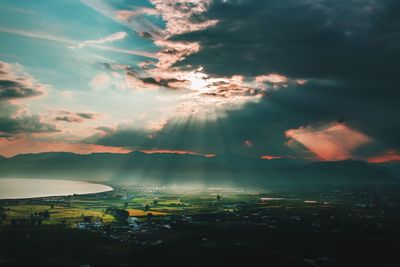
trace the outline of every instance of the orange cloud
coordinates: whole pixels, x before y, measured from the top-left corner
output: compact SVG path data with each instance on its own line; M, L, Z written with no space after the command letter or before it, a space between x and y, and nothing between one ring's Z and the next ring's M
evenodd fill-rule
M268 155L264 155L259 158L266 160L277 159L281 159L286 157L282 156L276 156Z
M338 123L334 123L318 127L306 126L308 127L301 127L297 129L293 129L286 131L286 136L291 139L290 142L296 141L304 146L322 160L344 160L352 157L352 151L361 146L371 142L372 140L367 136L360 132L354 130L343 124Z
M367 161L371 163L380 163L392 161L400 161L400 155L397 151L393 150L391 150L386 153L381 155L376 156L367 158Z

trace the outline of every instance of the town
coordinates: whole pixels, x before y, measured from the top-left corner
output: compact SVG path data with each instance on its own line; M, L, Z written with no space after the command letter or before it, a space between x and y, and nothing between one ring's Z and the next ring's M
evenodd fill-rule
M0 235L5 236L22 229L30 235L29 241L33 242L35 233L41 229L54 230L58 235L83 236L89 235L133 251L153 251L161 247L177 247L184 251L193 246L202 250L221 250L244 251L251 248L258 248L250 253L261 253L277 260L282 253L287 255L287 259L303 266L329 266L329 264L349 264L349 258L342 253L362 253L357 248L374 249L370 256L379 263L383 261L391 262L389 251L394 249L392 245L400 242L395 237L400 233L397 227L399 221L400 195L392 188L346 189L340 188L314 191L294 192L289 190L271 191L266 193L256 192L247 192L240 188L204 188L200 190L172 190L168 188L155 186L138 188L114 184L114 191L89 195L80 195L1 201L0 216ZM13 251L8 245L3 245L3 251ZM13 262L12 252L9 252L8 261ZM376 242L385 244L376 250ZM332 243L321 242L328 238Z

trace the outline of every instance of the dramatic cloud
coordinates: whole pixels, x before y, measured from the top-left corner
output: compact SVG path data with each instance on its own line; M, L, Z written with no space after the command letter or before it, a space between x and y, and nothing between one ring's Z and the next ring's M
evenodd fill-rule
M127 147L133 150L178 151L195 151L202 154L231 152L246 153L259 158L270 159L275 157L310 158L328 160L337 160L351 158L384 161L397 158L400 142L398 73L400 73L400 36L398 32L400 24L400 2L393 0L356 0L342 1L320 0L284 0L276 1L254 0L170 0L151 0L139 7L137 2L122 1L82 0L81 8L92 18L101 28L111 25L107 32L129 32L134 50L106 47L99 43L116 38L94 40L84 43L43 33L1 28L2 32L60 43L64 46L90 46L108 53L100 58L92 72L86 65L79 65L79 71L87 72L82 84L93 87L77 107L61 106L75 114L54 114L49 118L65 128L61 139L74 132L78 132L85 143L115 147ZM7 79L19 84L5 83L9 91L2 90L3 115L2 130L1 136L21 130L21 124L15 124L16 118L33 117L21 107L17 107L10 102L41 95L45 92L37 86L29 86L26 80ZM108 120L83 118L76 110L95 110L99 107L106 109ZM133 61L131 55L140 55L149 58L140 62L136 56ZM38 113L37 122L44 124L42 116ZM67 52L82 53L86 51L77 49ZM85 91L85 86L78 86L76 90ZM114 58L107 52L119 52ZM83 134L77 127L87 128ZM97 101L104 96L107 101Z
M157 35L151 33L148 37L160 50L155 54L158 60L157 62L144 61L139 64L142 70L133 70L132 66L109 65L110 75L102 73L94 77L92 81L93 87L107 87L141 89L168 89L179 90L179 104L175 107L176 111L173 115L180 116L184 114L212 112L216 109L231 109L238 108L247 103L259 101L268 89L286 87L289 81L288 77L277 73L254 77L247 77L239 74L227 76L210 75L203 71L202 66L194 66L176 67L175 65L201 50L199 43L195 41L180 41L173 39L181 35L194 32L200 32L217 24L218 20L209 20L204 15L212 3L206 0L202 1L183 0L179 1L150 1L154 5L154 9L134 7L133 10L118 10L103 2L97 2L86 0L82 2L108 17L113 18L134 29L140 36L143 30L134 23L143 24L143 27L147 27L151 24L148 20L144 21L143 15L153 16L160 15L167 25L162 32L158 31Z
M264 1L259 0L237 1L216 1L212 2L207 12L202 14L208 19L215 19L219 21L214 27L210 27L200 32L192 32L179 37L179 40L199 42L202 50L186 60L182 64L202 65L207 72L228 75L240 72L245 75L256 75L273 72L284 73L290 76L309 77L331 77L339 75L349 75L360 74L362 63L370 62L373 58L378 59L379 52L370 49L381 47L387 49L392 45L383 39L394 27L388 27L388 20L392 20L395 25L397 20L390 14L399 8L395 1L369 1L351 0L346 2L325 0L317 1L300 0ZM385 62L382 56L378 64ZM373 51L368 57L364 57L367 53ZM367 66L374 67L369 65L364 65L364 71ZM348 72L356 67L356 71ZM388 62L393 63L393 59Z
M389 21L398 26L398 21L393 14L400 6L393 1L349 1L345 3L326 1L303 1L285 0L279 1L214 1L205 5L206 9L201 13L202 21L218 21L218 23L200 30L187 31L173 35L170 29L168 39L154 39L166 50L160 49L158 63L142 62L143 72L134 73L132 80L151 86L170 88L169 83L172 79L180 82L173 89L181 88L184 100L180 107L183 114L191 114L187 121L176 124L169 121L154 139L130 139L128 132L111 134L99 139L99 143L115 143L149 147L177 148L217 152L226 150L241 151L243 140L252 140L252 149L260 155L286 155L296 157L315 157L316 153L322 159L340 159L352 157L372 139L382 149L386 147L400 147L396 133L400 130L397 122L400 112L396 100L399 96L395 81L396 73L399 69L399 63L394 58L399 54L398 39ZM219 104L234 107L217 121L204 124L194 121L199 110L212 110ZM326 130L304 125L314 125L320 122L345 121L342 126L328 125ZM306 137L318 138L328 149L315 149ZM288 139L295 140L295 136L304 142L296 141L297 147L285 145ZM180 141L185 136L190 136L199 143ZM347 143L343 140L347 133L352 141ZM384 38L392 38L394 42L386 42ZM132 130L130 134L136 137L137 131ZM283 87L285 90L269 90Z
M335 123L333 124L324 125L316 127L309 126L296 129L288 130L285 135L292 140L300 143L312 152L318 157L323 160L342 160L352 158L352 151L361 146L371 142L370 138L361 133L351 129L343 124Z
M323 121L344 120L349 127L356 129L369 136L381 145L381 149L388 148L400 149L400 142L396 136L400 129L398 124L400 111L396 100L400 97L396 78L400 70L400 62L396 59L400 56L399 36L396 29L400 23L400 18L394 14L400 11L399 1L387 0L371 1L353 0L344 2L324 0L320 1L294 0L270 1L253 0L243 1L216 1L212 2L207 11L203 14L207 19L218 20L217 24L202 31L189 33L176 37L176 41L197 42L201 49L175 64L174 66L201 65L210 76L227 76L239 74L245 77L257 77L256 82L267 81L272 89L275 81L288 88L275 93L269 92L268 97L260 99L258 108L253 106L248 110L255 112L246 124L248 131L256 131L263 134L274 136L273 140L281 140L279 135L289 129L296 129L304 125L310 125ZM287 83L278 76L270 74L282 74L292 79L293 83ZM231 119L235 121L242 116L232 112ZM277 123L273 117L280 118L281 122ZM265 141L264 146L275 146ZM260 129L260 122L265 126Z

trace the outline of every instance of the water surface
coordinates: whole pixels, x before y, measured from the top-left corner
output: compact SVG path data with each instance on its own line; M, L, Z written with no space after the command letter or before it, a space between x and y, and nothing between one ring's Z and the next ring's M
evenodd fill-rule
M112 187L105 185L78 181L60 180L32 179L0 179L0 199L10 199L33 198L39 197L60 196L64 196L76 194L90 194L104 192L113 190Z

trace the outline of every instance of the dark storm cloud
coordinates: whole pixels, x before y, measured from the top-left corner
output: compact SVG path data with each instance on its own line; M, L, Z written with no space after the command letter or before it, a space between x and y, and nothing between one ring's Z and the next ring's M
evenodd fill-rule
M81 118L88 119L94 119L96 115L95 113L77 113L77 115L81 117Z
M271 103L280 108L280 113L273 113L287 122L287 127L294 128L300 124L339 119L344 119L353 127L371 136L378 142L391 147L400 148L400 142L397 137L400 127L398 123L400 111L396 100L400 97L397 76L400 71L400 15L400 2L391 0L366 1L362 0L340 1L309 1L305 0L255 1L215 1L207 15L210 19L219 19L219 24L203 31L180 36L185 41L199 40L202 48L199 52L188 57L182 64L202 65L207 71L216 74L230 75L238 73L248 75L276 72L295 78L306 79L310 81L305 87L289 88L277 93L274 97L264 99L264 104ZM270 110L253 115L265 123L272 132L281 131L282 127L275 128L271 124ZM305 115L293 116L291 112L299 112ZM260 111L266 108L259 107L254 109Z
M23 98L32 97L44 94L43 85L34 82L29 76L21 75L17 75L15 71L16 67L12 65L5 62L0 62L0 101Z
M398 102L400 96L397 76L400 71L400 2L392 0L357 0L341 1L323 0L319 1L303 0L255 0L241 1L229 0L225 1L214 1L208 12L204 14L206 18L219 20L217 24L204 30L181 35L174 38L181 41L200 42L201 50L189 56L178 65L202 66L208 74L229 76L237 74L252 77L269 73L279 73L294 79L304 79L308 81L303 85L290 84L285 88L269 91L259 103L247 104L243 109L230 111L216 121L200 122L189 118L185 123L169 121L162 130L151 139L145 134L127 130L114 132L99 139L99 144L142 146L153 148L186 149L208 153L230 150L239 151L251 150L243 146L244 140L250 140L253 144L251 153L295 156L307 152L305 148L295 151L286 144L289 139L284 135L287 130L322 123L339 122L372 138L374 143L355 152L361 156L387 149L400 149L400 142L398 138L400 113Z
M122 71L126 75L131 78L136 79L141 82L145 86L153 86L160 87L168 89L182 89L186 88L190 85L190 81L183 79L158 77L157 75L151 76L147 74L143 76L143 75L133 69L129 66L123 65L115 65L104 63L103 66L106 70L111 71ZM147 61L143 63L143 67L148 64L153 64Z
M20 113L20 107L18 106L12 105L4 101L0 103L0 133L7 134L11 137L11 134L25 134L45 132L51 132L58 131L54 125L44 122L39 115L32 115L24 112Z
M83 123L83 119L77 117L71 116L58 116L54 119L57 121L72 122L70 123L75 122L81 123L82 121Z
M215 1L208 13L209 18L219 20L218 24L203 31L182 35L180 39L192 41L200 41L201 51L188 57L182 64L199 64L212 73L230 75L239 73L253 76L276 71L290 76L320 78L349 78L353 76L364 77L366 72L376 74L380 66L390 64L399 66L397 61L388 55L395 48L393 43L386 40L392 34L396 33L395 27L389 25L398 23L398 19L390 17L391 23L387 22L390 13L399 8L399 4L393 1L366 1L362 0L338 1L331 1L285 0L279 1L252 0L248 1Z
M0 99L10 99L23 98L37 96L42 94L42 92L37 90L34 88L27 88L25 84L22 82L6 80L0 80Z
M139 78L144 84L160 86L161 87L169 89L181 89L186 87L191 84L190 83L189 81L185 80L178 79L174 78L170 78L166 79L158 77L147 77L143 78Z
M62 110L55 113L58 115L54 118L57 121L62 121L66 122L75 123L75 122L80 123L84 122L84 120L91 120L96 118L99 114L95 113L81 112L74 112Z
M151 147L151 143L153 142L152 137L152 132L141 130L135 129L137 130L121 128L114 129L107 127L102 126L97 128L102 134L96 134L83 141L86 143L92 143L104 145L109 146L126 147L143 148L147 148Z

